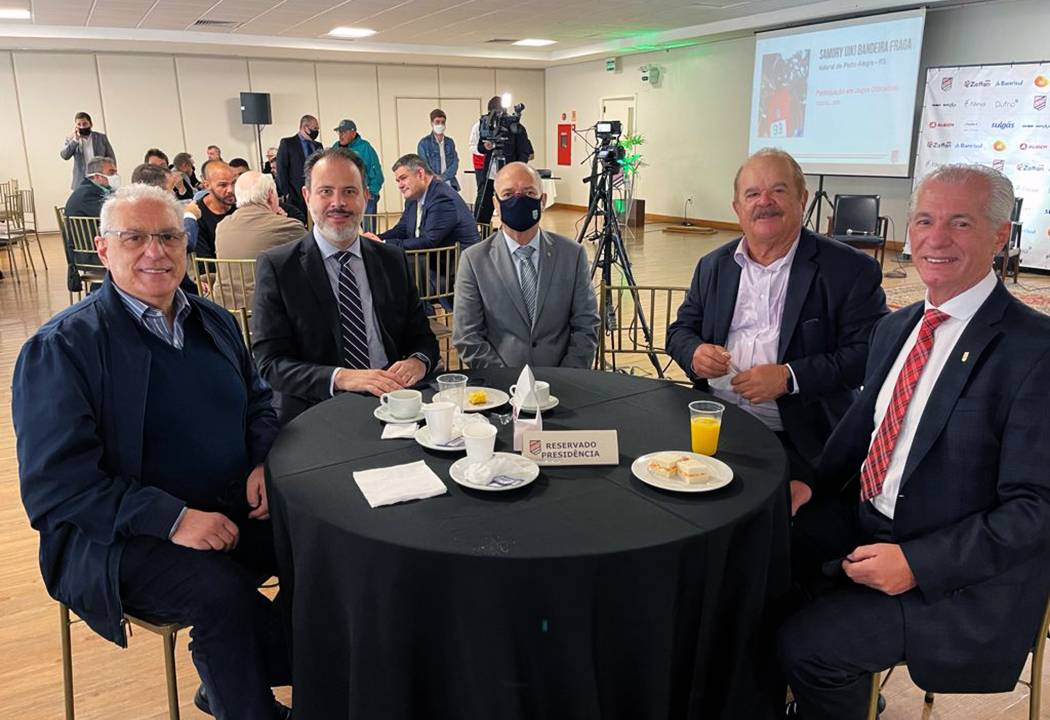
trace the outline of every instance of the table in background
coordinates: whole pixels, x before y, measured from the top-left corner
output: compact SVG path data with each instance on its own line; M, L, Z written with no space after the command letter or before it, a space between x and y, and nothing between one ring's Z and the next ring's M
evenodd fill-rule
M464 454L430 452L410 440L380 440L381 425L372 415L378 399L348 393L314 407L285 428L270 454L268 470L283 599L288 602L293 650L295 712L298 718L382 720L641 719L648 718L763 718L784 698L772 668L768 612L789 590L787 464L779 441L758 421L735 407L727 407L717 456L735 470L732 484L713 493L675 493L650 487L632 476L630 462L646 452L690 447L688 402L701 394L673 384L596 371L537 368L536 379L548 380L561 405L544 417L544 429L618 429L620 466L545 467L532 485L506 492L473 491L450 480L447 468ZM407 463L422 459L446 482L448 495L371 510L354 481L352 471ZM471 371L471 375L505 391L517 378L518 370ZM496 450L511 450L511 425L500 428Z

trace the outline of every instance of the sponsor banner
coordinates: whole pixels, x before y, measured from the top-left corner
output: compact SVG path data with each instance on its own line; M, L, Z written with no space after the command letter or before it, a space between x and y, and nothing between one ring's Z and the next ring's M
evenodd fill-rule
M948 163L979 163L1001 171L1012 180L1017 195L1024 198L1022 210L1021 263L1023 267L1050 269L1050 110L1046 105L1050 92L1050 62L996 66L970 66L928 69L913 182L916 186L923 176L935 168Z

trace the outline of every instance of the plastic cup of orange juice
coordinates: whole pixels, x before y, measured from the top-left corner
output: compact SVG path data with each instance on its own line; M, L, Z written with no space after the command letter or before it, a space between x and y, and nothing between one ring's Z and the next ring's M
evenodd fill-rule
M693 452L710 456L716 454L724 405L711 401L694 401L689 404L691 428L691 443Z

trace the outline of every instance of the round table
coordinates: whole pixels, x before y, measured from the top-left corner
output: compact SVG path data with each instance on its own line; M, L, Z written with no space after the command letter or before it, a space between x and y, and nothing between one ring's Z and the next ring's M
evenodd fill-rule
M789 588L787 461L778 439L757 420L733 406L726 409L717 456L735 470L732 484L711 493L680 493L652 488L630 474L631 461L648 451L689 449L688 403L702 394L667 382L585 370L537 368L535 378L548 381L561 405L544 415L545 430L617 429L620 457L618 466L546 466L530 486L497 493L466 489L450 480L447 468L464 454L430 452L410 440L380 440L381 423L372 416L378 398L346 393L316 406L285 427L268 458L270 502L293 653L295 713L300 718L497 720L529 719L764 718L783 705L783 685L778 687L770 642L774 610ZM353 480L351 472L422 460L447 484L446 496L371 509ZM519 369L470 371L471 377L504 391L517 380ZM512 425L501 426L496 450L512 450Z

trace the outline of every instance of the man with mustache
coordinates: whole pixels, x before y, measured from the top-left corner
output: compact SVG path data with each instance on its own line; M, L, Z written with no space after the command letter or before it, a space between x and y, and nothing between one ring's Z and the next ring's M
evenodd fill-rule
M314 222L314 230L298 240L269 250L259 255L253 318L255 355L261 374L278 394L279 416L284 423L318 402L345 391L365 392L378 395L414 385L438 365L438 348L404 253L401 249L358 236L361 219L368 199L364 165L358 154L338 146L314 153L306 160L303 196Z
M808 194L801 168L788 153L767 147L749 158L736 173L733 204L744 235L703 257L699 262L688 294L668 332L667 349L698 388L751 413L779 436L790 461L792 513L812 495L813 476L828 436L850 406L863 379L871 329L887 311L879 267L870 256L801 227Z

